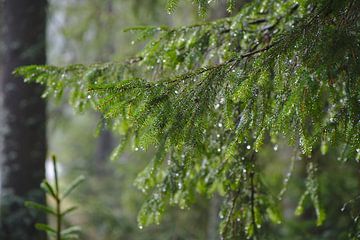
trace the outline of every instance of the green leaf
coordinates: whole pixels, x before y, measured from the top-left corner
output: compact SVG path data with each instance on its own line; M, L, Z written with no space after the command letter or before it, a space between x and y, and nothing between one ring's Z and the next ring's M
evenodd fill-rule
M70 227L61 231L61 236L64 237L69 237L70 235L77 234L80 232L81 232L81 228L78 226L74 226Z
M58 197L55 192L55 191L48 181L47 180L43 180L43 181L40 186L41 186L41 187L46 193L50 194L53 198L58 199Z
M46 224L39 223L35 224L35 227L39 230L44 231L49 233L53 233L56 234L56 230L52 228L48 225Z
M317 226L321 226L325 220L326 218L326 214L325 210L322 207L318 206L320 207L316 207L315 211L316 209L317 220L316 222Z
M61 215L64 216L74 211L79 207L76 206L72 206L74 207L71 207L62 212Z
M228 0L227 10L230 14L234 9L235 7L235 0Z
M64 199L65 198L76 188L85 180L85 177L84 176L80 176L77 178L67 187L62 195L61 199Z
M167 10L169 13L173 13L175 9L176 8L179 1L180 0L168 0L167 3Z
M282 217L280 211L276 207L272 206L270 207L268 207L267 210L266 209L268 215L270 219L273 223L280 224L282 221Z
M304 208L304 203L306 199L306 198L309 194L308 190L307 192L306 190L301 197L297 206L295 210L295 215L297 216L301 216L299 215L303 214Z
M43 211L45 212L56 216L57 215L55 211L51 208L41 204L39 204L35 202L30 201L26 201L25 204L26 207L31 208L32 208Z

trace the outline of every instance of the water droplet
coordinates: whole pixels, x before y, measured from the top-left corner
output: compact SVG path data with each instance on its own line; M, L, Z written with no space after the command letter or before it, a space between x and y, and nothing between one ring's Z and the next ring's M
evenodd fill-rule
M131 41L131 45L134 45L135 43L135 41Z
M137 147L136 146L134 150L137 151L140 149Z
M88 94L87 99L91 99L91 95L89 95Z
M216 137L219 138L220 138L220 134L217 134Z
M218 123L218 127L221 127L219 128L223 127L223 125L220 121L220 123Z
M139 225L139 229L143 229L143 226L141 225Z
M273 148L275 152L276 151L278 150L278 145L277 144L275 145L274 146Z
M221 152L221 149L219 148L216 150L219 152Z
M245 147L249 150L252 148L250 147L252 146L248 145Z
M177 90L173 91L176 93L174 94L178 94L178 91Z

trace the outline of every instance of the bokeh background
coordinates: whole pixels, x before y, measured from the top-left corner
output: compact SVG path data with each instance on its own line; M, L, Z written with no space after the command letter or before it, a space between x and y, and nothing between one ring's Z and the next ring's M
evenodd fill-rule
M66 185L77 176L85 175L87 179L65 204L78 205L79 209L67 219L69 225L77 224L83 228L81 239L94 240L107 239L111 240L120 239L150 240L173 239L219 239L218 233L219 213L222 199L221 195L207 196L198 196L197 202L188 209L171 208L165 215L160 224L141 229L137 225L137 214L146 196L133 185L134 180L139 172L145 167L152 154L151 150L147 152L141 150L135 151L129 149L119 158L109 161L110 156L117 143L116 133L110 132L100 114L92 111L77 113L68 105L66 99L56 102L50 98L47 107L47 132L48 152L56 154L59 161L61 184ZM136 35L123 31L130 27L146 25L165 25L176 26L193 24L203 20L197 14L196 8L188 1L181 1L175 13L169 14L166 10L166 0L50 0L48 4L46 36L47 47L46 52L48 65L66 65L76 63L85 64L112 61L123 61L132 56L144 45L136 41ZM305 164L300 160L288 156L294 156L294 149L284 145L270 145L259 155L259 162L265 173L262 180L273 191L269 193L277 196L287 186L281 202L284 216L282 224L271 226L265 226L276 239L335 239L334 236L342 236L346 239L348 228L354 223L350 217L352 205L348 205L344 208L344 203L352 200L355 194L351 189L359 189L360 177L357 164L341 164L330 154L316 156L323 166L320 173L321 193L321 200L328 211L326 220L323 226L317 228L315 212L309 202L302 217L294 214L299 199L305 188L304 184ZM209 11L207 18L212 20L227 16L225 1L217 1ZM47 178L53 179L50 160L46 162ZM10 47L1 41L1 52ZM1 221L14 221L10 224L18 224L17 220L6 219L2 217ZM0 112L1 117L5 112Z

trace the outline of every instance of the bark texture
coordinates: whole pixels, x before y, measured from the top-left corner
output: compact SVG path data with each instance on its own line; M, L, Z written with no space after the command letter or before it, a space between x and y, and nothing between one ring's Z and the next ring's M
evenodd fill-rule
M0 114L1 118L1 144L2 182L0 239L15 240L46 239L45 235L34 228L35 223L44 221L46 215L41 215L24 207L23 200L31 200L41 203L45 203L45 195L39 189L40 183L45 177L45 163L47 147L46 142L46 103L41 97L43 88L36 84L26 84L21 78L13 76L12 72L18 66L34 64L45 64L46 60L46 18L47 0L5 0L2 4L2 32L3 55L0 61L0 94L2 101Z

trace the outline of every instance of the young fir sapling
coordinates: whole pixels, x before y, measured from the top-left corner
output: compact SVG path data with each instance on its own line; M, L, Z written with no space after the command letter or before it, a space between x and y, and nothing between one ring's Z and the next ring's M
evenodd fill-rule
M50 224L41 223L37 223L35 226L38 230L45 231L51 239L60 240L71 240L80 238L78 235L81 230L79 226L73 226L63 229L64 225L64 217L72 212L78 208L75 206L64 209L63 203L66 198L85 180L85 176L80 176L70 183L64 190L60 190L56 157L53 155L51 158L53 167L54 179L54 183L50 184L48 180L45 179L41 184L41 188L45 191L48 197L55 202L55 206L45 205L40 204L30 201L25 202L25 205L30 208L33 208L46 213L50 216L54 217L55 221L55 226L51 226Z

